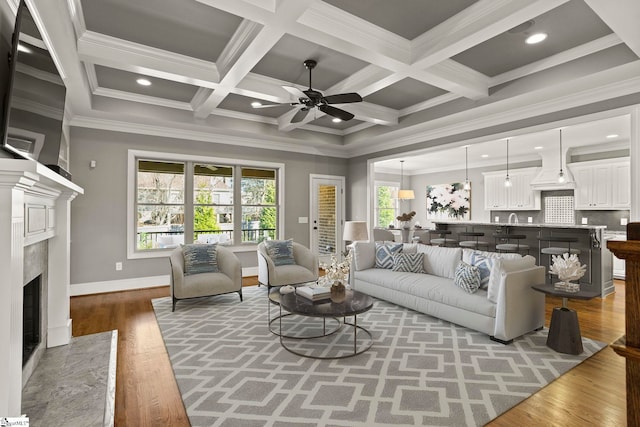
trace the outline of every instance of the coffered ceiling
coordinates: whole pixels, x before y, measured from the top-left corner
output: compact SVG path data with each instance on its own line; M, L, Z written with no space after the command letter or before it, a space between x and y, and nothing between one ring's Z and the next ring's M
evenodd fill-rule
M640 92L640 1L618 0L615 7L601 0L360 0L27 0L41 24L63 73L68 92L67 113L71 125L234 144L347 157L369 154L546 114ZM359 92L364 102L335 105L355 115L353 120L337 123L314 107L302 122L290 123L299 106L288 105L297 101L282 85L307 90L310 77L302 62L309 58L319 62L312 75L312 86L326 95L347 92ZM547 33L547 39L535 45L525 44L526 37L537 32ZM283 105L271 108L251 108L252 102ZM141 87L135 81L143 76L152 83ZM15 11L17 0L3 0Z

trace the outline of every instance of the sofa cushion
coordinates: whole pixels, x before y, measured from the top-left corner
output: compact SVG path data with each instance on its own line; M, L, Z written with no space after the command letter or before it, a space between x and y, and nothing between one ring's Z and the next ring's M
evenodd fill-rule
M490 317L496 317L496 304L488 300L486 291L481 289L470 295L454 285L454 279L431 275L406 272L395 272L391 270L373 268L354 272L354 276L357 290L357 282L361 281L384 287L419 298L458 308Z
M513 259L517 259L523 257L517 253L499 253L495 252L483 251L473 249L463 248L462 251L462 260L467 263L471 265L471 258L473 254L480 255L489 258Z
M480 287L481 277L479 267L468 264L461 260L456 268L455 275L454 284L466 292L471 294L476 292Z
M214 273L218 272L217 255L217 244L189 244L183 245L182 249L184 260L184 276L205 273Z
M414 254L417 253L417 248L418 244L416 243L403 243L403 246L402 253L410 253Z
M376 262L375 264L376 268L392 269L394 264L393 259L393 255L402 251L403 245L402 243L395 244L393 243L384 243L376 242Z
M423 265L423 261L424 253L407 253L401 252L393 255L393 264L392 271L408 272L419 273L424 273Z
M266 250L268 255L273 261L276 266L285 265L296 265L293 253L293 242L291 238L287 240L268 240L264 241Z
M488 300L494 303L497 303L499 290L501 283L504 279L504 275L509 272L526 269L536 265L536 258L530 255L526 255L526 256L514 259L497 259L497 261L493 267L487 291L487 296Z
M455 279L455 270L462 256L462 248L448 248L418 244L417 251L425 254L424 259L424 269L426 273L451 279Z
M375 252L376 248L374 242L357 241L352 244L353 251L352 249L352 270L362 270L376 267L375 266Z

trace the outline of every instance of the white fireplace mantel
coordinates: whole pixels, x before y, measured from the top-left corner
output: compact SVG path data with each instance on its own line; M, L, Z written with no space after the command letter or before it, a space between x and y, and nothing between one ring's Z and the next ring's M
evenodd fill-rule
M71 338L71 321L69 312L70 290L70 202L79 194L85 193L82 188L35 161L11 159L0 159L0 340L3 344L3 349L0 353L0 416L20 416L22 387L22 310L23 302L24 246L48 239L48 288L46 346L51 347L68 344Z

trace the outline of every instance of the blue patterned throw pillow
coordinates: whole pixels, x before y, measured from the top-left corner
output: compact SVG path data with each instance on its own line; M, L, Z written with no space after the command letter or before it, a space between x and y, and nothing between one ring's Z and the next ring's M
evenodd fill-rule
M182 247L185 266L184 276L202 273L213 273L219 271L217 263L217 244L187 244Z
M478 267L468 264L462 261L460 261L456 268L454 282L454 284L463 290L468 293L475 293L479 289L480 285L480 271Z
M423 253L403 253L399 253L393 254L393 261L394 263L392 269L394 271L405 272L424 273L423 262Z
M265 245L268 255L273 261L276 266L285 265L295 265L295 261L293 253L293 241L290 239L286 240L266 240Z
M480 275L480 288L487 289L490 278L491 271L497 258L487 257L476 252L471 254L470 260L470 264L478 268Z
M394 264L393 255L402 251L403 245L402 243L397 244L376 242L376 254L375 258L376 262L376 268L392 269Z

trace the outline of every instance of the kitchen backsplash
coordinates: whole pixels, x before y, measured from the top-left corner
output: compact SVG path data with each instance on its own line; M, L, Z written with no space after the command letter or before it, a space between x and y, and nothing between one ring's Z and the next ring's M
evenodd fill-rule
M626 225L621 225L621 218L629 219L630 212L627 210L602 210L580 210L575 212L575 224L582 224L582 219L586 217L588 225L606 225L608 230L615 231L626 231ZM543 191L541 195L541 210L537 211L517 211L513 212L517 215L519 224L526 224L530 216L533 223L545 223L545 197L562 197L573 196L573 190L560 190L558 191ZM511 211L491 211L490 217L492 222L496 222L494 217L499 217L499 222L507 222Z

